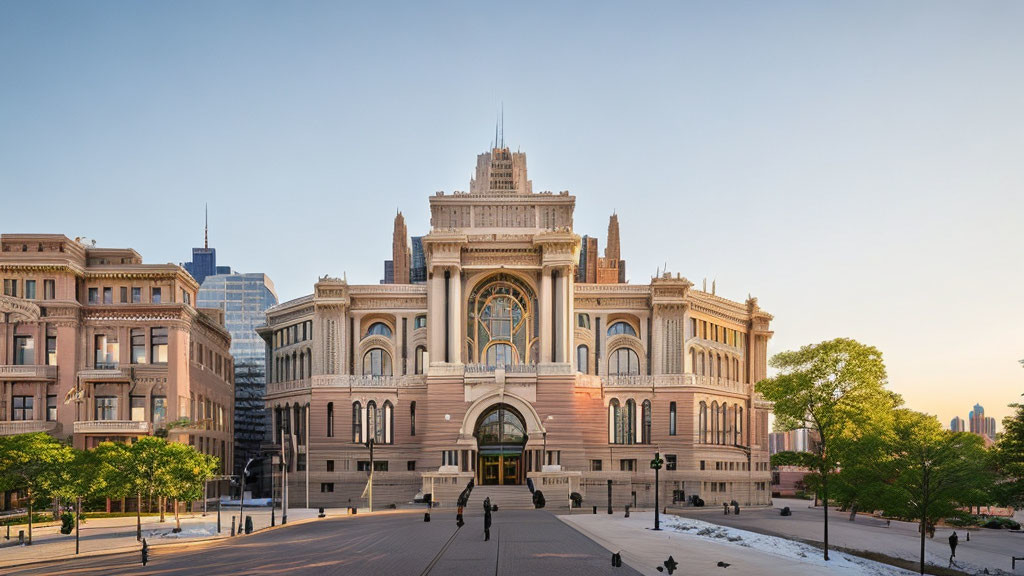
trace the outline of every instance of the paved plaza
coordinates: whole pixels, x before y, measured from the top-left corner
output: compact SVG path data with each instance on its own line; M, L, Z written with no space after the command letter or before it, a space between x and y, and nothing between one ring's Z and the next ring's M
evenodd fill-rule
M262 531L248 536L192 545L154 548L147 567L141 567L139 551L26 566L9 574L71 574L80 575L153 574L168 575L201 573L205 575L231 574L386 575L505 575L534 574L634 576L640 574L628 566L612 568L608 551L559 520L551 512L528 510L500 510L494 514L491 541L483 541L483 511L466 513L466 526L456 530L454 510L434 510L431 523L424 523L422 511L397 511L347 517L330 517L283 528Z
M821 543L823 536L822 522L823 512L821 507L810 508L811 501L791 499L775 499L773 509L743 510L740 515L725 516L721 509L688 509L680 515L699 520L761 533ZM866 550L917 562L919 558L920 540L916 524L896 521L888 523L883 519L858 514L855 522L848 521L849 515L830 508L829 534L830 545L853 550ZM1024 565L1019 561L1016 572L1011 571L1011 556L1024 556L1024 533L1012 533L1007 530L971 529L971 541L966 541L966 531L957 528L959 539L956 555L958 566L968 573L983 573L986 569L991 574L1024 574ZM926 543L926 563L947 568L949 562L948 538L953 530L940 527ZM780 517L779 510L782 506L789 506L793 514L789 517Z

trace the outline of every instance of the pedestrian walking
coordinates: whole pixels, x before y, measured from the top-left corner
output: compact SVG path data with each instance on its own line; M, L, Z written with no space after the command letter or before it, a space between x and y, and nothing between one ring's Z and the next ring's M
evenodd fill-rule
M955 552L958 542L959 538L955 531L949 536L949 543L951 551L951 558L955 556Z
M492 508L491 503L488 496L484 501L484 525L485 541L489 541L490 537L490 530L492 519Z

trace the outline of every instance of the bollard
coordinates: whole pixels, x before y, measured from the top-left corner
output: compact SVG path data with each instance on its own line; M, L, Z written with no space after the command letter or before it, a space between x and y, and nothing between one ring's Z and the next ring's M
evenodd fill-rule
M357 508L355 507L351 507L351 513L352 515L356 515L357 513Z
M607 500L608 505L607 512L610 516L613 512L612 509L612 481L610 478L607 482L608 499Z
M25 534L24 530L19 530L19 543L24 544L25 540Z
M424 515L424 522L429 522L431 521L430 514L431 513L427 512Z
M325 518L325 509L324 507L320 507L318 517L321 518Z
M230 534L232 538L236 535L235 532L235 527L236 517L232 516L231 532Z
M593 514L597 515L597 507L595 504L593 507Z
M627 504L625 507L625 513L624 517L627 518L631 517L630 516L630 505Z
M149 551L148 544L145 538L143 538L142 543L141 553L142 561L143 566L146 566L148 562L148 557Z
M621 552L617 552L612 554L612 567L622 567Z
M254 528L253 523L252 516L250 515L245 517L245 534L251 534Z

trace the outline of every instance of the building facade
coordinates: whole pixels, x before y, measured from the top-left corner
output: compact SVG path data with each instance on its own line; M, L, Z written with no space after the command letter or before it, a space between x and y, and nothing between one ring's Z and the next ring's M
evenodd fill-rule
M57 234L5 234L0 237L0 274L4 288L0 305L0 436L41 431L72 442L77 448L92 448L102 441L129 441L143 435L159 434L195 446L199 451L220 457L224 473L229 472L233 445L233 375L229 338L221 311L194 307L198 285L185 270L172 264L144 264L135 250L98 248Z
M992 417L986 417L984 409L980 404L975 404L972 411L968 413L969 432L985 437L989 442L994 442L996 435L996 420Z
M663 504L681 504L696 496L711 504L736 500L742 504L769 502L768 404L753 391L753 384L765 376L770 317L753 298L738 303L696 289L684 277L663 274L644 284L576 282L582 241L573 231L574 195L534 191L526 175L526 155L498 147L479 156L470 191L430 196L431 231L422 237L427 283L352 285L337 278L321 277L310 295L273 307L259 332L265 339L268 369L267 404L273 415L274 441L284 445L293 505L365 506L364 488L373 469L374 505L409 502L421 492L450 505L468 481L522 491L527 478L545 492L549 505L564 504L571 491L581 492L586 505L606 503L611 482L613 504L654 504L654 472L648 466L656 451L666 460L660 478ZM616 280L622 270L616 218L604 260L613 261ZM374 440L374 462L367 444Z

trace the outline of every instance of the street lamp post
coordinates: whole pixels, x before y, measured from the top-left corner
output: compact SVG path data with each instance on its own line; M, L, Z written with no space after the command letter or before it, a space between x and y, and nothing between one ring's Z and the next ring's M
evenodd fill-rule
M659 472L664 462L660 456L660 452L656 452L654 459L652 459L650 466L655 472L655 522L654 531L660 531L659 488Z
M279 460L277 455L272 455L271 460L271 527L275 527L275 520L276 504L274 486L274 473Z
M373 483L374 461L374 438L370 437L365 445L369 448L370 466L370 471L368 483L368 509L372 514L373 492Z
M256 458L250 458L243 469L241 477L240 488L240 504L239 527L239 533L242 533L242 527L244 524L244 496L245 480L252 462L256 460Z

